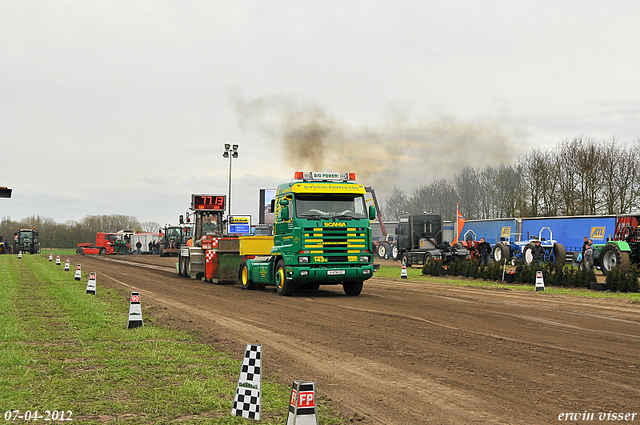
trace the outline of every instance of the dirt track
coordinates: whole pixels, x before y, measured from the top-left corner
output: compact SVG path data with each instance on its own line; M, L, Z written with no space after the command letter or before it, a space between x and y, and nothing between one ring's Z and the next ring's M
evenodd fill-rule
M331 399L335 407L366 424L556 423L561 412L603 412L640 413L640 305L624 300L587 299L531 292L463 287L376 278L367 281L360 297L345 297L341 287L326 286L317 291L297 292L291 297L279 297L273 289L246 292L237 285L214 285L177 276L173 259L138 256L100 258L85 256L72 258L71 264L82 264L84 272L98 272L98 284L141 292L144 306L150 308L158 322L181 329L199 331L203 341L238 354L239 359L246 343L263 344L265 374L288 385L295 379L314 380L321 395ZM135 261L155 266L159 269L135 267L111 260Z

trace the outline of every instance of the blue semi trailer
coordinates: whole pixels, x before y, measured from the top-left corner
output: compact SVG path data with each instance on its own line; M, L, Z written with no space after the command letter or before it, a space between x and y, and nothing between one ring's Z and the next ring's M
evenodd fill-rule
M525 251L529 243L534 240L540 238L546 251L545 260L554 262L575 261L582 247L584 236L593 240L595 244L603 244L615 234L616 224L616 216L576 216L572 217L509 218L481 220L470 220L465 223L462 232L463 240L477 240L483 238L493 245L493 257L495 261L501 261L505 258L510 259L522 259L529 264L532 260Z

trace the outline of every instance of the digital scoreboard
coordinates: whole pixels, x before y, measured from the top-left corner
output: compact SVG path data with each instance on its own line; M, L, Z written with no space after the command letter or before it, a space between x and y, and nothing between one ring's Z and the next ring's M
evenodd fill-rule
M192 194L191 209L195 210L214 211L224 211L226 207L226 199L225 195L212 195L196 194Z

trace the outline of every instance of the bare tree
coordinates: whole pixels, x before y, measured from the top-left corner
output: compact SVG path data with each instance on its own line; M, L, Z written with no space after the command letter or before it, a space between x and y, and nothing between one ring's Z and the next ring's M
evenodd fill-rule
M480 174L479 170L469 166L466 166L454 179L454 183L456 191L458 195L459 203L459 208L462 214L468 219L476 219L481 218L481 203L479 197L481 191Z
M501 164L497 169L497 171L494 182L495 192L495 212L492 218L516 217L516 210L520 211L524 202L522 181L520 167Z
M142 222L140 225L142 232L155 233L159 231L161 227L162 226L158 223L153 221L145 221L147 222Z
M407 211L407 202L408 204L407 195L400 189L394 187L391 194L384 204L383 212L383 216L385 220L392 221L398 221L400 215Z

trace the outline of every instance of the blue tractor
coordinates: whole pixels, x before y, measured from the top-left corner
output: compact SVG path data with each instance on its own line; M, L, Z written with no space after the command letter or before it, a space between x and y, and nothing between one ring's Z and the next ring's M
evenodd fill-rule
M533 256L532 251L536 241L540 239L544 252L543 262L548 263L552 263L565 264L567 255L564 246L553 239L552 230L548 227L543 227L540 231L538 236L525 241L511 241L511 236L506 240L498 242L493 249L493 259L497 262L509 261L513 264L519 261L529 265L533 263ZM543 234L544 230L548 231L549 237L544 239Z

